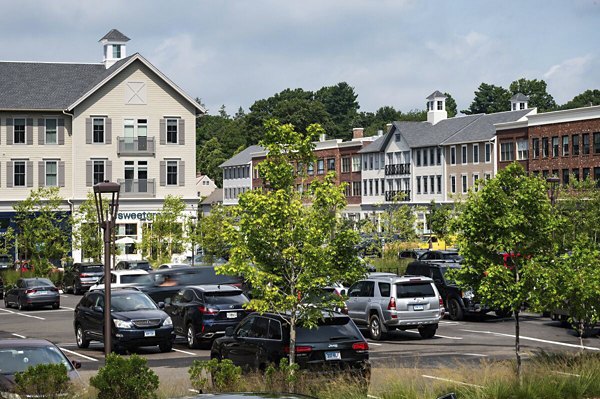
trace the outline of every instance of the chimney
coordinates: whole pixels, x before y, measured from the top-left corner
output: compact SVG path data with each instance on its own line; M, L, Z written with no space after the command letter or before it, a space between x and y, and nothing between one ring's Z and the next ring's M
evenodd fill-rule
M364 130L364 128L353 128L353 139L358 139L363 138Z
M377 131L377 136L379 137L383 136L383 129L382 131L381 129Z
M324 142L326 139L326 134L322 133L324 134L320 134L319 139L320 142Z
M391 129L392 127L392 123L388 123L387 125L386 123L386 130L385 130L387 134Z

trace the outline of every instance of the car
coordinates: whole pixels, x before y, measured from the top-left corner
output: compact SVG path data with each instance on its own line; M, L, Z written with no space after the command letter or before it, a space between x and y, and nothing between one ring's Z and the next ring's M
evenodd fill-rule
M171 298L167 298L164 310L172 318L175 334L186 337L189 348L197 348L205 344L210 345L215 338L224 334L227 327L234 326L249 313L243 308L249 301L240 288L228 285L196 285L183 288Z
M138 269L148 271L152 270L150 263L146 260L121 260L115 265L114 270L123 270Z
M185 267L190 267L190 264L180 263L164 263L166 264L162 264L158 267L159 271L161 269L169 269Z
M19 397L9 393L14 390L15 384L15 373L24 372L30 367L42 364L62 364L66 367L68 376L72 383L83 385L79 374L76 369L81 368L81 363L77 361L70 361L61 350L54 344L49 341L42 339L0 339L0 378L0 397Z
M122 353L127 349L158 345L161 352L170 352L175 338L172 320L164 311L158 308L164 304L157 305L152 299L142 292L135 289L121 289L111 290L111 333L112 350L118 353ZM105 294L103 290L87 291L75 307L73 325L76 339L76 343L79 348L87 348L92 340L103 342L104 330L104 299Z
M0 299L3 299L4 297L4 282L2 274L0 274Z
M13 267L13 263L12 256L8 254L0 254L0 272L14 268Z
M419 256L418 261L443 261L453 263L462 263L463 259L456 250L430 250L426 251Z
M47 278L33 277L35 278L22 278L18 279L14 287L10 288L5 292L4 299L4 304L6 308L14 306L21 310L38 306L52 306L53 309L58 309L60 306L60 296L58 288Z
M111 270L111 288L135 287L142 286L151 286L155 282L148 272L144 270L133 269L131 270ZM104 276L102 276L96 283L89 288L89 290L104 290Z
M80 263L75 263L66 267L63 276L63 285L65 292L71 292L77 295L81 294L95 284L104 274L104 267L102 263L92 262L84 262Z
M202 254L198 254L194 256L193 261L194 266L209 266L222 265L227 263L227 260L221 257L216 257L208 255ZM192 263L192 259L190 255L187 260L191 266Z
M317 371L344 371L351 370L367 380L370 376L369 345L353 321L347 315L325 312L314 329L299 326L296 330L296 361L300 368ZM290 332L288 315L272 313L251 313L235 327L227 327L225 336L216 339L211 348L211 359L230 359L233 363L246 369L263 370L270 364L278 365L281 359L289 358Z
M372 339L379 340L383 338L388 331L398 330L417 329L422 338L431 338L435 336L439 321L443 316L445 312L442 299L431 278L416 276L393 276L377 274L354 283L349 289L346 303L348 314L357 325L367 327Z
M422 249L410 249L406 250L403 250L399 252L398 257L401 259L418 259L422 254L426 252L426 250Z

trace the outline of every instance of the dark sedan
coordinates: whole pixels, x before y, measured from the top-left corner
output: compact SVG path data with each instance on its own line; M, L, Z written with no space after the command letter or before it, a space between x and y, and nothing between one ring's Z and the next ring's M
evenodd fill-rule
M4 303L6 308L14 306L20 310L37 306L52 306L53 309L58 309L60 306L60 296L59 291L55 285L47 278L22 278L17 280L16 285L5 292L4 299Z
M165 312L172 318L175 331L177 335L186 336L189 348L197 348L203 343L211 343L214 338L225 333L227 327L233 327L248 314L243 305L249 301L240 288L228 285L199 285L197 286L190 286L180 290L176 295L166 301Z
M331 315L325 313L314 329L301 327L296 329L296 362L303 369L322 371L331 371L350 370L367 379L370 377L369 351L368 344L355 324L348 316L336 313ZM229 359L235 364L245 368L263 370L270 364L279 364L281 358L289 358L290 330L286 316L267 313L263 314L253 313L243 320L235 329L228 328L225 336L215 340L211 349L211 358Z

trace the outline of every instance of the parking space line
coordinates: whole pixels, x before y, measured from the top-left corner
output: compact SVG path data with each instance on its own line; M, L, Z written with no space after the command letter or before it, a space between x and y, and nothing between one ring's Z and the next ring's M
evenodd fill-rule
M455 321L443 321L443 320L439 322L439 324L450 325L459 325L462 323Z
M43 310L39 310L36 312L40 313L44 313L61 312L74 311L74 308L67 307L63 306L60 306L62 307L58 309L54 309L50 310L51 309Z
M443 378L427 375L422 375L422 377L432 379L437 380L454 383L462 385L475 387L479 388L483 388L483 386L472 384L462 382L449 379Z
M596 347L587 346L583 346L575 344L566 343L557 341L553 341L536 338L524 336L520 336L520 340L527 340L531 341L551 344L556 345L569 347L576 348L582 348L590 350L600 351L600 348ZM515 338L515 335L488 331L482 331L462 329L461 331L472 332L476 333L489 334L511 338Z
M198 354L194 353L185 351L173 348L172 350L178 352L186 354L193 356L195 356Z
M98 359L87 356L74 351L68 350L63 347L59 347L62 351L75 355L82 358L97 362L98 360Z
M380 346L384 345L381 343L377 343L369 341L367 341L369 345Z
M461 340L464 338L460 337L453 337L442 335L436 333L435 337L445 338L446 339L457 340Z
M570 373L566 372L554 371L553 373L562 375L571 376L581 377L581 375L577 374Z
M464 353L465 356L469 356L482 357L487 357L489 356L484 354L468 353Z
M13 333L11 334L14 336L15 336L19 338L25 339L28 337L19 334Z
M45 320L45 318L40 317L26 314L9 310L5 309L0 309L0 311L3 311L8 313L17 315L25 317L33 318L41 320Z

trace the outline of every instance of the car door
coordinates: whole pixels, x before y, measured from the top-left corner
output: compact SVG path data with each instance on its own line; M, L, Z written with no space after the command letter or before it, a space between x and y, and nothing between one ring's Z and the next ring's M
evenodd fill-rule
M249 347L249 339L252 335L252 325L259 316L250 316L241 322L234 331L233 337L224 344L222 352L223 358L228 358L235 364L239 366L246 367L251 366L250 362L251 358L250 354L252 351Z
M5 295L6 297L6 302L10 303L11 304L16 304L18 295L19 289L21 289L24 285L23 279L18 279L15 285L7 291Z
M439 293L442 297L445 303L448 296L448 290L446 285L444 282L444 278L439 267L432 267L430 268L431 274L431 276L430 276L433 280L436 287Z
M166 301L164 311L171 317L175 331L178 333L182 334L184 331L182 312L185 305L184 295L185 289L183 289Z
M355 322L359 322L362 318L360 314L358 314L358 310L360 307L359 303L360 301L360 295L364 282L360 281L351 286L348 291L348 299L346 303L348 314Z
M95 293L91 299L91 305L89 315L89 319L88 330L90 334L98 339L103 339L104 310L104 295L99 293Z

